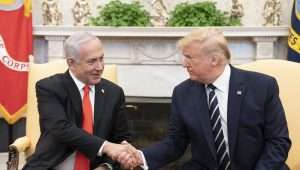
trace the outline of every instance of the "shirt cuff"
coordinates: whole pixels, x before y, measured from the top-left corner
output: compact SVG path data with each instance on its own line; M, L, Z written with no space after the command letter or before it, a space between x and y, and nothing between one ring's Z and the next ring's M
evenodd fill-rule
M99 166L104 166L105 168L109 170L113 170L113 167L108 163L104 163Z
M108 142L106 141L105 140L99 150L97 155L100 156L104 155L103 154L102 152L105 144Z
M143 160L143 165L140 165L140 167L144 170L148 170L149 168L146 161L145 157L142 151L140 150L138 150Z

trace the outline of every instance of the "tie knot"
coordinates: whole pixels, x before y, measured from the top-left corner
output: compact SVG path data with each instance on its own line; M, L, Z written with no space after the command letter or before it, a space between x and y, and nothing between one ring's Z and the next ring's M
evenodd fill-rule
M208 84L207 87L208 88L212 90L215 90L217 88L212 84Z
M85 94L89 93L90 89L91 88L87 85L86 84L83 88L83 90Z

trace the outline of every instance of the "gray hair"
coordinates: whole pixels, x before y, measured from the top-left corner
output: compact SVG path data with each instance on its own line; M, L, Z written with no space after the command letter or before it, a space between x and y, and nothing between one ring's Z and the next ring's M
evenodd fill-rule
M87 32L78 32L80 33L76 33L67 38L64 44L64 54L65 58L72 58L76 60L77 61L79 61L80 55L80 45L84 43L98 38L98 37L95 36Z

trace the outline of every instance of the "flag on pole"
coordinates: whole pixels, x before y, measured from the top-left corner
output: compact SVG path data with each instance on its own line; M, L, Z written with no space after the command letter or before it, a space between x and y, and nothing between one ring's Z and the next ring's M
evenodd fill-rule
M28 67L29 55L33 54L32 53L32 27L31 4L31 0L0 0L0 113L9 124L15 123L23 114L26 110Z
M293 9L292 8L291 19L291 25L289 30L288 45L288 60L298 62L300 62L300 0L294 0Z

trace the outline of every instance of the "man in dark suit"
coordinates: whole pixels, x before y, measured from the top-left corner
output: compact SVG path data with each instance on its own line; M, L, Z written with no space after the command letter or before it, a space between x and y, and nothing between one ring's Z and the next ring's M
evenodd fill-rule
M286 119L283 107L279 98L279 90L276 80L272 77L263 74L241 70L234 67L229 64L230 54L226 41L221 31L213 28L207 28L194 31L179 41L178 46L183 54L183 65L188 71L190 78L176 86L173 93L171 106L172 112L170 117L169 130L169 134L165 139L154 145L142 150L143 154L138 157L140 164L148 165L144 169L157 169L179 158L185 151L190 143L192 158L181 167L181 169L188 170L283 170L287 169L285 162L287 158L291 143L289 137ZM124 152L117 159L124 164L130 160Z
M37 100L40 117L40 122L41 134L34 154L28 160L23 169L27 170L45 170L49 169L62 170L72 169L77 170L86 170L98 167L100 169L113 169L119 166L112 160L121 152L127 152L129 148L125 145L115 144L129 139L128 124L124 107L125 102L123 90L115 84L101 77L104 67L104 56L102 43L98 38L88 33L76 33L67 39L64 47L66 60L69 68L65 73L57 74L39 81L36 85Z

